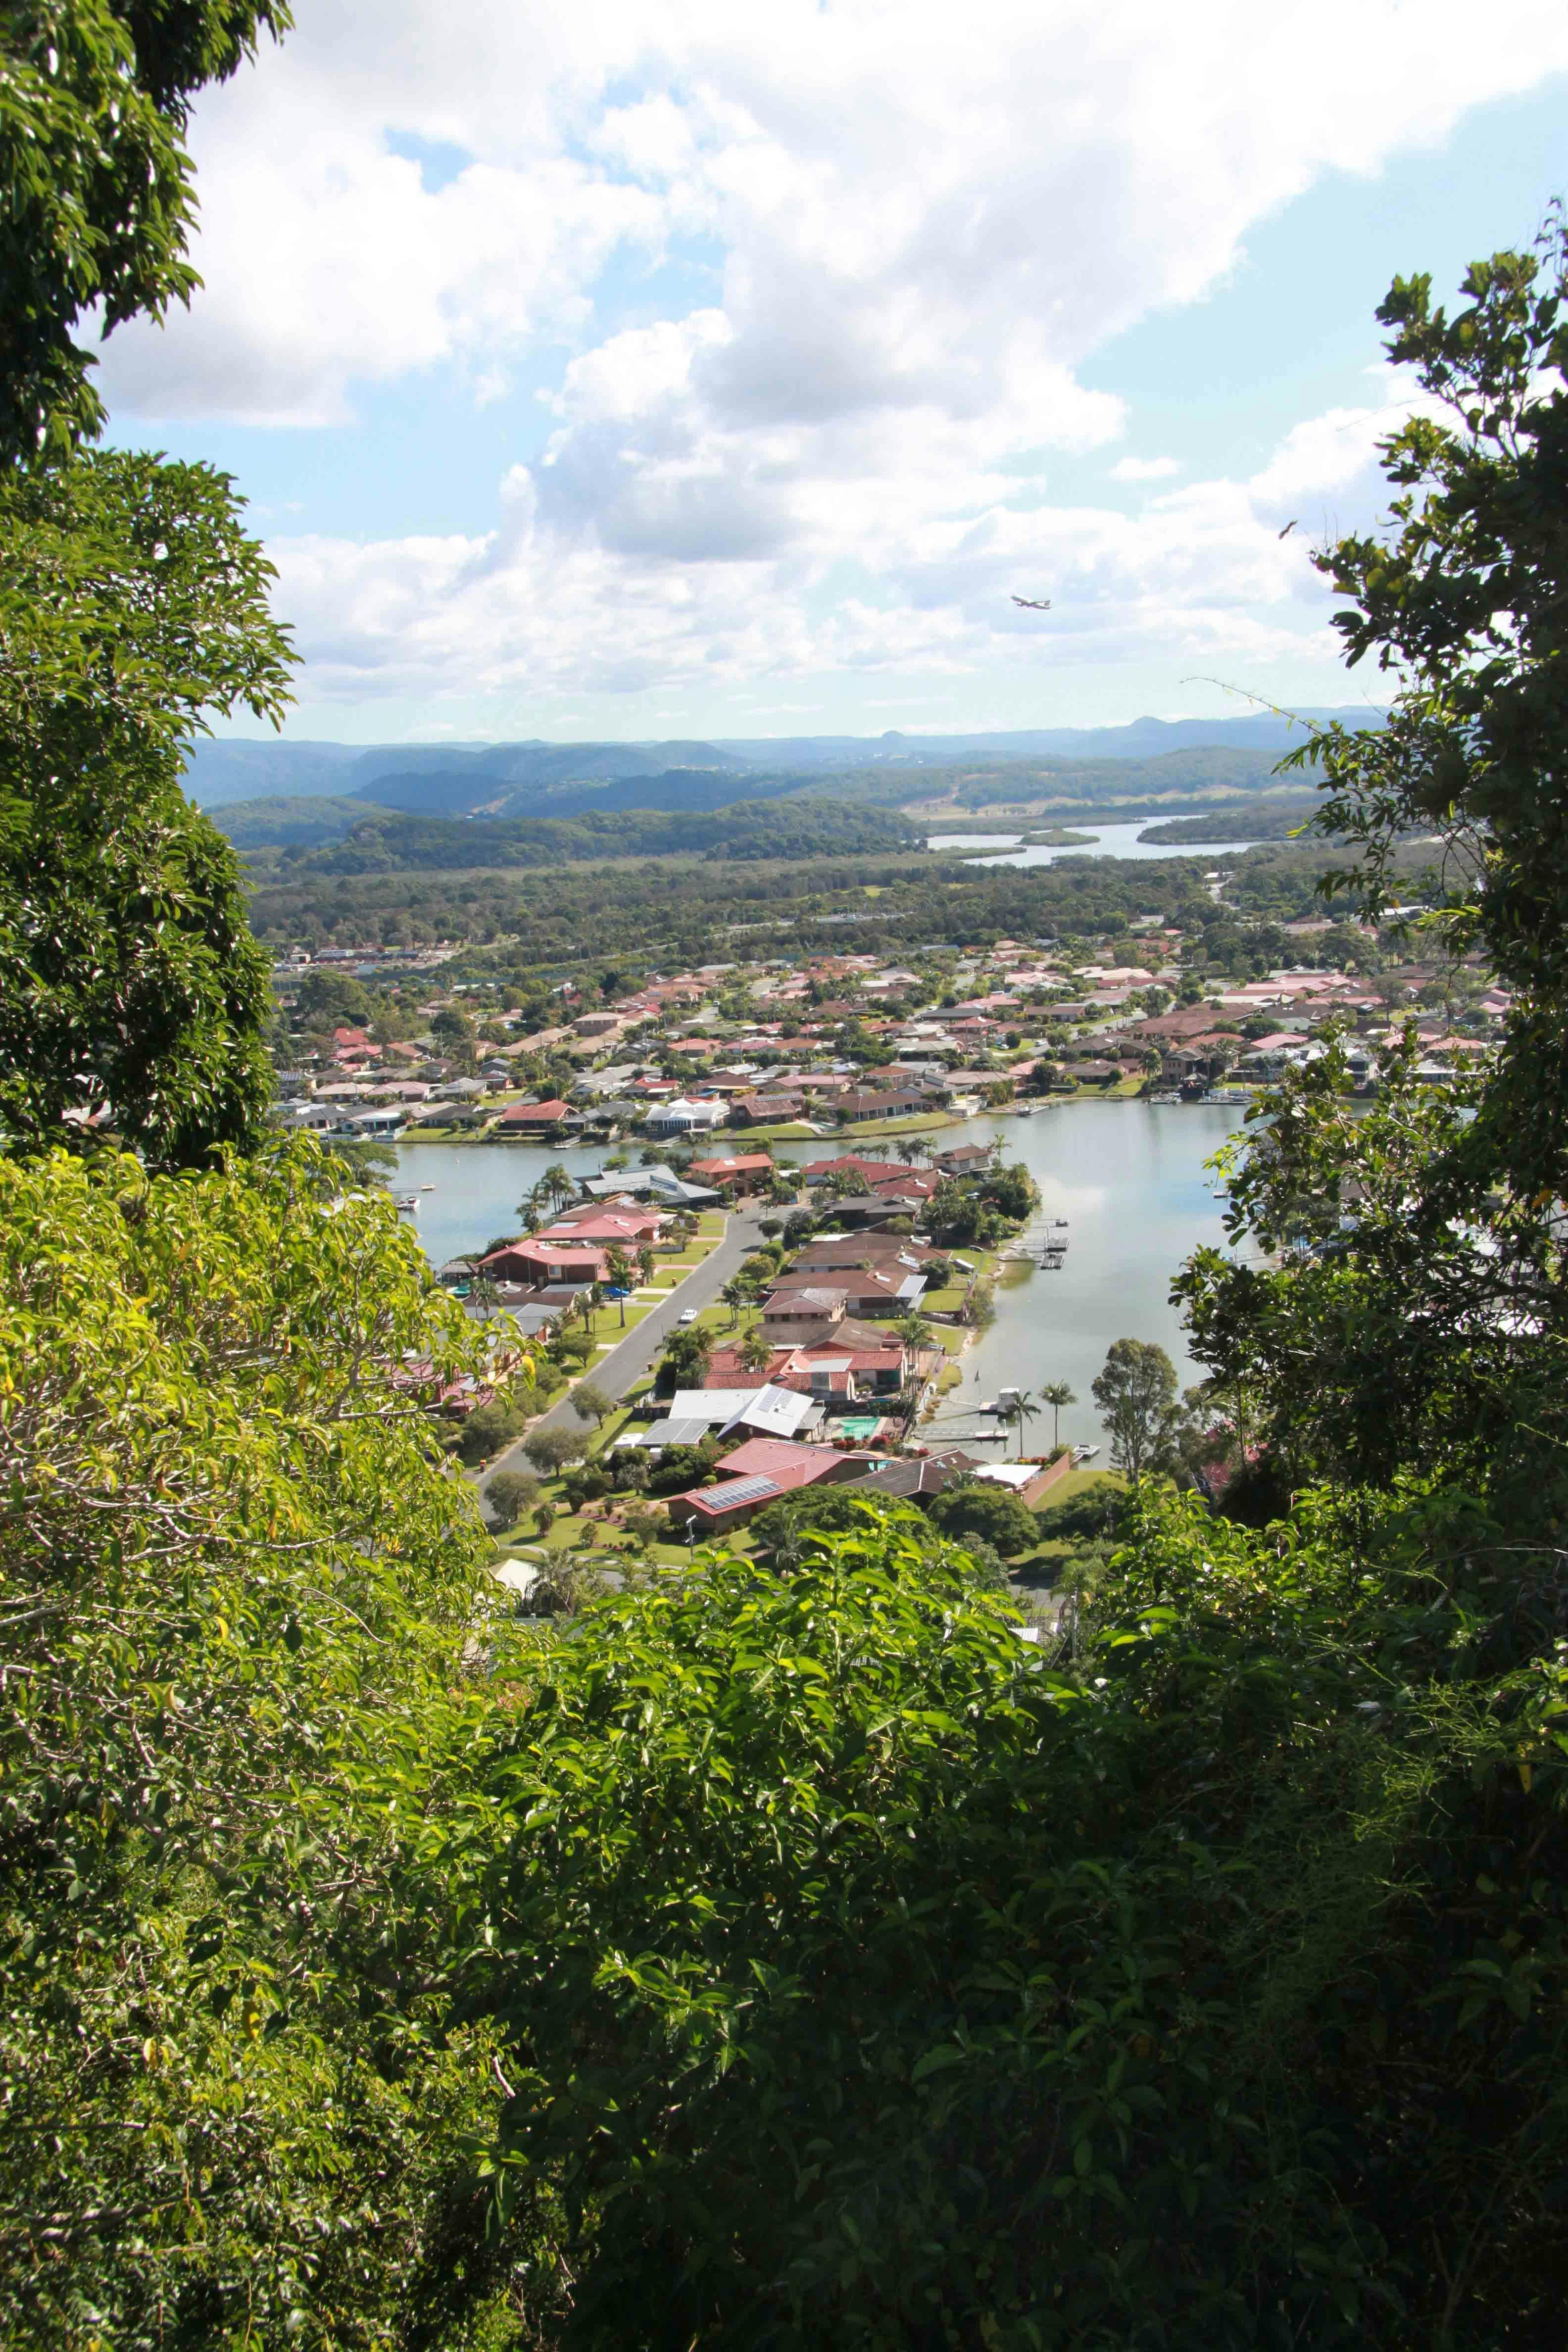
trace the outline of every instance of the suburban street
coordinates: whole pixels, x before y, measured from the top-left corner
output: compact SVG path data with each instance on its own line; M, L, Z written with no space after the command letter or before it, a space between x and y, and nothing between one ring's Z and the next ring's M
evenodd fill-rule
M761 1203L729 1213L722 1238L712 1253L609 1351L585 1367L584 1375L618 1402L637 1379L651 1370L665 1340L684 1312L711 1306L761 1239L760 1219L774 1213ZM569 1402L569 1391L535 1422L528 1434L540 1428L561 1428L586 1433L587 1426L579 1420ZM518 1438L479 1475L481 1486L499 1471L529 1469L522 1449L526 1438Z

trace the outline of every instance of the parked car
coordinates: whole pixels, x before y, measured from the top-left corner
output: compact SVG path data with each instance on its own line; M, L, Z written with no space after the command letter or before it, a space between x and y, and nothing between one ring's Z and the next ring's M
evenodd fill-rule
M688 1326L694 1325L698 1319L698 1309L689 1308L681 1313L678 1319L679 1326Z

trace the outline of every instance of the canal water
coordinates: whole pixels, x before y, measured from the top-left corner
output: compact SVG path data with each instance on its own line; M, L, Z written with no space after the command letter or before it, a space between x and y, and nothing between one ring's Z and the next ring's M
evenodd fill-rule
M958 1408L994 1398L1004 1385L1031 1390L1065 1379L1080 1399L1060 1417L1063 1440L1105 1444L1089 1390L1111 1342L1121 1336L1158 1341L1171 1354L1183 1386L1200 1376L1167 1295L1172 1276L1195 1246L1223 1242L1221 1206L1204 1165L1237 1124L1237 1112L1223 1106L1078 1100L1046 1104L1030 1118L976 1117L933 1136L935 1147L1001 1138L1006 1157L1027 1167L1043 1194L1043 1210L1024 1238L1038 1246L1046 1217L1067 1217L1067 1251L1061 1270L1010 1269L996 1289L996 1320L963 1358L963 1386L944 1402L934 1433L954 1438L985 1425ZM477 1250L493 1237L521 1229L518 1203L548 1166L560 1161L575 1175L597 1174L607 1154L601 1149L552 1150L532 1146L399 1144L398 1189L422 1187L415 1227L433 1265ZM807 1161L849 1147L826 1140L774 1147L776 1158ZM1049 1416L1028 1425L1025 1450L1034 1452L1050 1441Z
M1172 1357L1182 1387L1202 1377L1169 1296L1170 1281L1188 1255L1202 1244L1224 1245L1223 1206L1205 1165L1237 1125L1237 1112L1225 1107L1114 1100L1047 1104L1030 1118L974 1119L963 1129L963 1140L1002 1138L1005 1157L1028 1167L1043 1196L1043 1207L1019 1244L1038 1247L1047 1218L1065 1217L1067 1248L1060 1270L1005 1267L995 1291L995 1320L960 1360L964 1381L940 1406L933 1433L953 1440L994 1423L974 1419L973 1407L1007 1385L1028 1391L1066 1380L1079 1401L1060 1413L1062 1440L1107 1444L1089 1390L1112 1341L1124 1337L1159 1342ZM1034 1453L1049 1444L1053 1422L1048 1412L1027 1425L1023 1450ZM986 1447L986 1458L1001 1458L1002 1447Z

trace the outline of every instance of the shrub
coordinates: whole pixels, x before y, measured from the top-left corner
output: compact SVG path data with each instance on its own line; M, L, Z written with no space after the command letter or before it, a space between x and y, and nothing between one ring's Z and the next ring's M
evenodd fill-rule
M563 1479L563 1491L573 1510L580 1510L585 1503L601 1499L609 1489L609 1479L598 1464L589 1463L566 1470Z

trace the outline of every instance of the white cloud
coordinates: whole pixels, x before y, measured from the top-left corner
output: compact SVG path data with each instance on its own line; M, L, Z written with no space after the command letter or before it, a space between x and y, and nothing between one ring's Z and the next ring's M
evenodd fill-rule
M1107 507L1009 504L1016 482L995 477L988 503L963 510L931 500L912 516L877 526L880 477L743 481L707 464L700 443L624 475L618 501L588 505L570 475L591 450L590 482L603 481L614 454L569 432L558 467L514 467L503 486L501 522L490 536L363 543L319 538L273 540L282 604L298 626L311 698L356 701L394 696L437 707L446 698L643 695L896 671L956 677L1174 659L1249 674L1280 660L1322 669L1325 692L1340 655L1304 531L1279 537L1280 491L1303 506L1357 490L1375 438L1407 411L1398 404L1311 420L1290 432L1267 466L1248 479L1209 479L1162 493L1135 516ZM682 532L700 543L706 561L672 560ZM1020 611L1013 593L1050 596L1048 614ZM901 446L889 460L902 479L915 460Z
M1044 442L1074 438L1072 371L1087 353L1153 307L1194 299L1233 266L1247 228L1331 166L1365 173L1397 148L1439 136L1466 107L1568 67L1568 18L1553 0L1497 0L1479 50L1459 0L1426 0L1418 43L1393 0L1289 0L1260 12L1247 0L993 0L971 37L937 0L776 0L764 11L718 0L380 0L373 33L356 0L315 0L282 48L202 100L195 124L206 291L163 333L135 326L111 340L105 381L120 406L144 414L316 421L352 415L355 386L445 362L478 378L526 348L599 339L606 268L618 252L655 257L696 236L721 266L729 341L709 373L714 404L735 424L928 406L975 423L1037 401ZM470 161L438 188L387 143L397 135L448 146Z
M282 50L203 100L195 126L206 290L163 331L132 327L108 346L104 388L122 413L299 424L352 420L363 386L416 377L494 408L518 382L547 384L489 533L275 542L315 695L461 697L540 684L573 694L917 666L935 672L1175 656L1328 658L1320 585L1287 519L1321 517L1356 490L1401 392L1300 425L1252 481L1196 483L1156 496L1139 515L1046 500L1021 464L1113 449L1128 429L1121 401L1082 382L1085 362L1132 322L1210 290L1237 263L1248 230L1331 168L1366 173L1397 150L1441 138L1465 109L1568 68L1568 16L1557 0L1496 0L1479 48L1459 0L1425 0L1418 41L1394 0L996 0L964 27L935 0L773 0L766 10L717 1L380 0L372 28L358 0L314 0ZM1169 481L1178 461L1124 456L1109 469L1117 483ZM396 150L453 151L446 180ZM1046 624L1010 604L1012 592L1054 598Z

